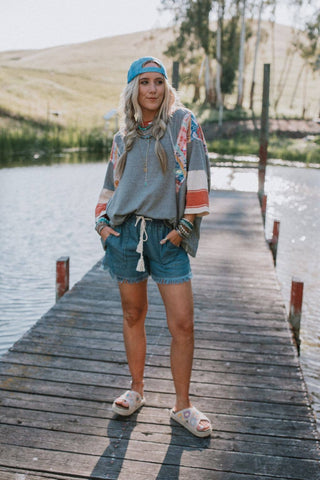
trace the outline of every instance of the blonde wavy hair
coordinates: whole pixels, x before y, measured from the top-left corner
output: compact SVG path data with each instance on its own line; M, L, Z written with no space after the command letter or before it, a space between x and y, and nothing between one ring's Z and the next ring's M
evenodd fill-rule
M124 171L128 153L133 147L135 141L138 136L138 125L143 121L141 108L138 102L140 74L134 78L125 88L121 95L120 110L122 117L122 125L121 130L124 137L125 150L119 159L117 166L117 175L120 179ZM167 156L160 140L165 134L168 122L173 113L181 104L178 98L177 93L173 87L169 83L165 77L163 77L164 83L164 97L159 110L153 120L150 132L155 139L155 152L159 160L163 173L167 168ZM147 61L145 65L156 62Z

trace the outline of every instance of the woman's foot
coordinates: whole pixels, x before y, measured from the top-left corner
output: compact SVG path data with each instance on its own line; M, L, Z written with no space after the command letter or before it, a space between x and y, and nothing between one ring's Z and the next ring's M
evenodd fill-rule
M210 431L211 434L212 428L211 423L208 418L204 415L203 414L203 418L200 421L197 426L197 430L200 432L205 432ZM196 408L192 406L191 402L187 402L182 403L177 402L175 406L171 411L174 414L178 413L184 410L189 409ZM202 412L200 412L196 409L200 414Z
M190 407L177 411L173 408L170 413L170 417L184 427L193 434L198 437L206 437L210 435L212 431L212 427L210 422L208 418L204 414L194 407L190 405Z
M145 400L143 396L142 396L137 392L132 390L128 390L114 401L112 407L112 411L117 414L123 416L128 416L132 414L142 406L145 404Z
M132 380L131 385L131 391L138 393L141 397L142 399L144 395L144 383L143 381L139 382L133 382ZM120 407L129 409L129 404L128 399L124 396L126 395L122 395L116 399L114 403L115 404Z

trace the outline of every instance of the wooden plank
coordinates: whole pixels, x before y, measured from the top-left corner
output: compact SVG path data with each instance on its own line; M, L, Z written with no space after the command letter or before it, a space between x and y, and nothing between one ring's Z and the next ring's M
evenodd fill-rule
M126 362L125 355L120 361L116 362L97 360L67 357L59 355L57 351L55 356L46 354L42 355L33 352L28 353L12 351L9 357L5 356L1 359L3 363L30 365L45 367L60 368L66 368L70 370L104 373L126 374L127 370L124 371L123 362ZM280 365L265 365L264 363L256 364L245 363L237 362L235 366L229 362L219 361L202 360L196 359L193 365L194 376L197 371L203 372L205 370L211 374L215 372L229 374L233 373L235 368L238 375L243 375L265 377L270 377L280 379L288 379L299 380L300 383L303 378L301 372L291 365L291 367ZM152 362L147 361L146 368L146 377L155 375L161 378L171 378L171 373L168 369L170 366L170 360L166 357L158 357L152 356Z
M117 418L110 420L107 426L108 434L108 439L111 443L119 438L120 434L123 439L146 443L150 441L157 444L162 443L183 447L198 448L199 444L205 445L206 449L226 452L239 451L250 454L258 453L264 455L292 458L299 458L303 452L303 458L312 460L316 451L314 443L310 440L304 440L306 445L301 446L301 439L294 439L286 437L265 436L258 434L254 436L248 434L232 432L220 432L209 440L201 441L190 435L183 435L180 428L173 429L174 425L159 425L159 429L155 429L153 424L137 423L130 421L122 421ZM44 428L38 429L25 425L5 424L0 426L0 443L18 446L27 446L31 448L40 448L44 446L48 449L57 451L62 449L66 452L96 454L97 450L105 448L106 442L105 428L98 429L97 427L88 432L84 429L76 431L58 429Z
M212 325L217 325L220 331L228 332L253 333L267 333L271 336L288 336L289 325L283 322L283 315L278 320L271 318L265 317L266 324L252 317L248 318L241 318L230 315L223 315L219 312L214 312L210 311L210 317L205 311L201 317L198 311L199 321L196 317L196 335L203 331L208 331L212 330ZM122 316L120 313L107 320L106 314L84 314L76 315L61 311L50 315L45 315L38 323L39 328L52 325L57 326L61 325L67 328L73 328L86 329L98 331L105 331L106 327L112 331L122 331ZM147 323L148 332L151 333L159 327L159 318L148 314Z
M206 470L187 469L184 467L179 468L163 464L163 465L158 473L153 472L154 476L153 476L148 464L149 469L148 474L145 468L146 474L139 472L135 472L135 479L146 479L151 480L155 479L160 480L176 479L185 480L209 480L208 471ZM122 464L120 472L104 478L110 480L127 480L128 478L132 478L132 471L131 462L124 460ZM0 466L1 480L29 480L31 476L22 476L29 472L23 470L2 470ZM214 472L214 480L257 480L256 476L237 474L232 473ZM67 476L59 474L58 477L54 474L41 473L41 475L33 474L32 475L32 480L41 480L45 479L56 480L83 480L84 476ZM274 477L264 476L258 476L262 480L274 480ZM93 480L99 478L92 474L89 478ZM87 476L85 480L89 480Z
M4 362L0 364L0 374L13 377L34 378L50 381L59 381L67 383L76 383L98 385L108 384L115 375L126 377L128 376L128 371L123 369L123 366L111 365L108 372L104 369L98 372L94 372L86 368L84 370L76 369L76 376L74 370L63 368L51 368L43 366L24 364L23 368L15 363ZM306 391L300 377L286 381L285 386L282 378L252 375L248 375L230 372L224 372L222 373L206 371L202 372L193 372L193 383L206 388L206 384L219 385L228 385L252 387L258 389L272 389L284 391L284 390L300 392ZM161 389L165 389L168 379L171 385L171 373L168 368L155 368L149 367L146 371L145 378L147 383L152 389L153 379L162 382Z
M217 331L212 331L212 329L202 327L201 329L197 329L196 336L196 340L205 348L209 348L214 341L225 342L250 343L256 344L258 342L265 344L280 345L288 346L288 330L284 330L280 333L278 332L269 331L267 336L265 331L249 332L241 331L241 328L227 329L222 328ZM55 325L43 325L39 324L36 332L30 332L29 337L33 338L50 336L59 337L69 336L75 340L76 338L99 339L103 341L108 339L118 341L123 339L121 326L117 323L114 328L100 329L72 327ZM159 328L162 325L158 325L158 329L147 324L146 326L149 343L153 343L159 336ZM163 329L159 343L167 344L172 340L165 323L162 326Z
M31 352L43 354L60 355L73 358L82 358L95 359L104 361L125 362L125 357L124 350L121 344L113 344L111 349L98 348L97 346L93 348L87 348L87 346L80 346L33 342L24 337L10 350L16 352ZM196 347L195 352L195 361L222 361L230 363L234 363L241 362L256 365L264 363L266 365L288 365L288 367L298 367L298 361L292 349L292 357L288 355L276 355L273 353L252 352L236 350L221 350L219 344L216 349L205 350ZM162 355L166 360L168 357L168 348L153 348L152 354L149 350L147 356L147 362L150 364L153 358L160 358Z
M59 413L63 407L63 413L69 413L73 415L105 417L110 414L110 405L105 403L104 398L103 401L63 397L24 392L9 392L2 401L2 406L20 409ZM222 399L210 398L210 404L206 398L202 399L193 397L197 402L202 402L206 410L216 414L239 416L272 418L285 420L294 418L300 420L310 420L313 411L306 405L282 404L277 404L270 402L256 402L247 400ZM162 394L156 400L155 408L168 408L172 399L172 395L168 394ZM147 401L147 405L150 409L151 399L148 394ZM8 413L10 410L4 410L2 414ZM12 410L13 415L19 411Z
M195 346L196 350L195 355L197 358L197 349L205 351L216 350L223 350L232 352L239 349L239 344L241 344L241 352L256 354L273 354L281 357L286 356L293 359L295 356L291 343L276 342L271 339L268 341L262 336L245 337L242 342L237 341L237 337L234 338L230 335L221 333L208 341L198 341ZM47 335L32 330L24 341L30 341L47 344L60 344L66 346L93 348L111 350L122 350L123 342L121 334L110 334L109 338L87 338L84 336L80 337L64 335ZM150 350L158 354L163 350L166 354L170 347L170 339L166 335L159 332L158 336L150 336L148 343Z
M290 326L283 323L268 321L266 325L261 324L261 320L248 325L248 320L242 321L240 324L228 319L227 317L221 318L212 317L212 321L207 321L197 322L197 328L196 333L199 338L209 333L213 336L215 332L212 332L212 325L216 325L219 330L217 333L225 333L236 334L240 337L246 335L265 335L267 332L269 337L283 337L287 339ZM50 328L63 328L72 335L73 330L78 330L79 334L88 331L93 332L106 332L106 322L105 318L100 319L95 316L91 318L88 314L84 318L78 317L76 319L67 314L43 319L39 322L37 330L46 329L50 332ZM159 319L153 319L148 316L146 326L149 335L155 335L159 328ZM108 324L108 331L113 332L122 332L122 319L115 316ZM164 323L162 328L167 329ZM170 336L168 331L167 336Z
M188 454L184 456L185 448L154 443L146 442L142 450L139 442L122 440L114 445L106 439L104 449L96 449L96 455L74 453L23 447L20 446L16 448L10 445L0 445L0 454L6 457L8 466L13 467L25 466L25 462L32 466L32 470L68 474L94 476L94 478L107 478L106 473L113 475L122 471L123 457L130 461L133 475L143 467L144 473L149 468L150 473L159 471L164 462L167 466L179 465L179 469L183 466L190 469L201 469L206 470L206 475L210 471L228 471L224 466L228 455L228 470L245 474L258 475L267 473L282 479L304 480L306 478L316 478L319 472L319 466L316 461L307 459L286 459L282 457L232 452L210 451L204 448L192 449L186 448ZM152 458L152 463L147 464ZM281 475L284 470L285 476Z
M8 468L4 468L0 466L0 476L1 480L60 480L83 480L84 477L74 476L56 475L52 473L48 473L42 472L40 474L32 473L30 475L30 470L21 469L13 468L14 469Z
M284 419L241 415L229 415L212 413L210 406L206 412L212 421L215 431L222 432L235 432L245 434L290 438L304 440L315 440L314 427L307 416L303 420L291 418ZM41 411L7 408L3 423L7 425L19 425L36 429L61 430L59 431L105 436L108 429L115 427L112 412L106 411L103 418L90 416L86 417L75 414L68 414L52 412ZM154 429L159 432L159 425L170 425L168 405L158 404L157 400L159 396L155 395L149 395L148 407L138 415L139 422L144 426L144 434L149 438ZM198 403L204 410L205 402L199 400ZM163 435L167 438L169 431L168 426ZM184 436L185 432L179 427L180 434ZM2 415L5 409L0 407ZM259 432L256 426L259 420ZM106 402L110 401L106 398Z
M0 376L3 390L19 392L38 393L45 395L64 396L70 398L78 398L87 399L91 398L97 401L107 398L110 402L125 389L128 389L129 383L129 377L115 377L104 380L103 385L91 385L88 380L86 384L71 383L59 381L51 381L42 379L17 377ZM238 386L229 385L225 386L213 385L204 383L200 385L196 384L192 384L191 393L194 398L199 397L227 399L240 401L245 399L249 401L262 402L270 402L276 404L283 404L290 403L296 405L302 405L306 402L307 396L305 392L291 391L285 391L270 389L257 389L256 387ZM150 379L146 388L147 392L151 393L160 392L161 394L173 392L172 382L164 381L159 381Z

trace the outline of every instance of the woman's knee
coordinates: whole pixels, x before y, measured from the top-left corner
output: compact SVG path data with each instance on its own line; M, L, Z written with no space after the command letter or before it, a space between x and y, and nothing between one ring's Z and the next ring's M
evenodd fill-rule
M176 318L174 321L170 322L169 328L172 336L173 338L178 340L181 339L188 339L193 338L194 334L194 324L193 319L192 317L188 318L184 317L185 318Z
M123 312L123 317L124 321L129 327L133 327L139 324L140 323L144 323L147 311L147 305L140 305L142 306L129 307L124 309Z
M128 284L124 283L119 285L120 290L123 314L124 321L130 328L136 325L140 322L144 322L147 312L148 307L147 286L147 281L144 281L136 284Z

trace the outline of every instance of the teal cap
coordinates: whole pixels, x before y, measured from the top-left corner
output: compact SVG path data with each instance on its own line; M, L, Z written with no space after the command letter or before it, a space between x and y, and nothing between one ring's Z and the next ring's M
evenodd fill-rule
M132 63L128 71L127 82L129 83L138 75L148 72L156 72L161 73L167 80L167 74L166 70L164 66L160 60L154 57L142 57ZM152 62L157 63L160 67L150 66L151 65L144 66L146 62Z

